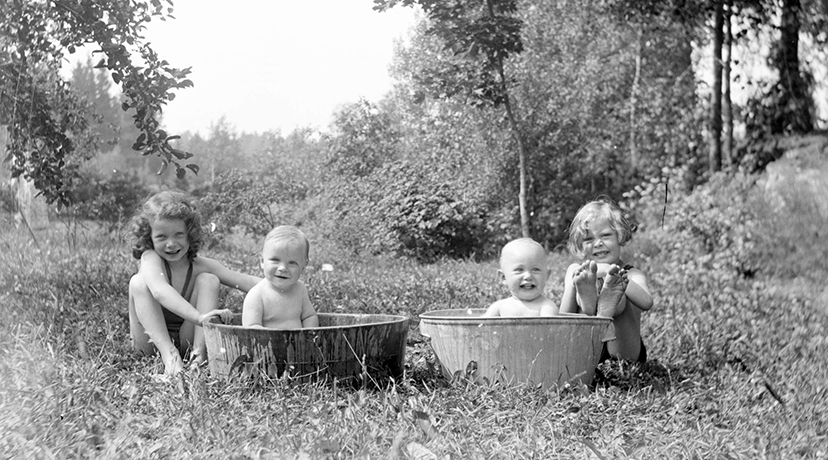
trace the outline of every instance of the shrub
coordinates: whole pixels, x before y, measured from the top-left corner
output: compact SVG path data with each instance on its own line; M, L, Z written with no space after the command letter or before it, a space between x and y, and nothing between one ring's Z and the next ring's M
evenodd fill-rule
M430 169L403 162L398 164L386 164L369 176L359 179L335 177L328 185L327 195L329 219L334 227L325 232L326 236L336 239L356 253L366 250L374 253L387 252L412 258L422 262L431 263L443 257L464 258L488 255L490 234L486 224L488 210L482 200L467 195L461 184L442 179Z
M73 189L74 203L68 212L72 217L100 221L108 225L109 231L114 231L135 212L142 200L149 194L149 190L143 185L136 172L122 171L116 171L108 176L103 176L99 173L90 173L82 180L78 180Z
M759 220L750 203L751 190L758 176L739 173L734 175L720 173L713 176L709 182L694 189L692 193L675 196L666 204L662 201L664 196L652 191L658 186L640 190L641 200L634 206L627 204L627 208L636 212L636 220L643 223L656 246L660 248L663 259L672 269L682 272L701 270L717 270L732 275L752 276L758 268L755 234Z
M217 231L213 236L220 241L223 235L237 227L249 234L260 236L264 235L277 224L290 223L288 218L295 203L304 198L306 190L302 184L290 178L278 173L262 177L245 174L235 168L220 175L211 189L199 202L204 222L214 224Z

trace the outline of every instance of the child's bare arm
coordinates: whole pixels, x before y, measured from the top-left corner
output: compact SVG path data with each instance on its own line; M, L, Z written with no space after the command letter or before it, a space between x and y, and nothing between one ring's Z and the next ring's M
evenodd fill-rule
M165 274L165 269L161 258L154 250L147 250L142 255L140 265L140 273L152 295L155 300L164 307L179 316L185 320L196 324L200 324L202 320L202 314L185 299L181 295L169 282Z
M559 309L551 299L547 299L548 301L544 303L541 307L540 312L539 311L540 316L553 316L558 314Z
M496 317L500 316L500 307L501 301L495 301L497 302L492 303L483 314L482 316L485 317Z
M579 264L573 264L568 267L565 277L564 284L564 292L561 299L560 312L565 313L579 313L579 307L577 303L576 294L574 283L574 272L579 268Z
M262 298L258 289L252 288L245 297L243 304L242 319L242 325L246 327L263 327L263 309Z
M302 304L301 322L303 328L315 327L319 327L319 320L317 314L310 301L308 293L306 287L302 285L303 290L302 297Z
M653 305L653 299L650 293L646 277L642 271L633 268L627 272L628 284L625 293L627 300L640 309L645 311L650 309Z
M213 274L218 277L221 283L226 286L248 292L261 280L261 278L232 270L229 269L216 260L205 257L198 257L199 261L204 264L205 271Z

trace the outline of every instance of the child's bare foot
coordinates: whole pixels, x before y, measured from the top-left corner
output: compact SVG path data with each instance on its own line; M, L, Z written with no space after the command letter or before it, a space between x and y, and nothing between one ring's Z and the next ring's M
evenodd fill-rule
M206 356L202 353L195 352L191 354L191 358L188 365L188 369L191 370L201 367L207 363Z
M169 375L172 376L176 375L183 370L184 366L183 362L177 351L173 353L170 353L168 357L162 356L162 360L164 364L165 368L165 375Z
M624 296L628 281L626 275L626 271L614 264L609 270L606 276L599 296L597 302L597 312L598 316L608 317L612 318L615 314L617 306Z
M598 292L596 288L596 281L597 263L593 261L585 261L580 267L576 269L573 275L573 281L575 288L577 301L582 310L587 314L594 315L598 299Z

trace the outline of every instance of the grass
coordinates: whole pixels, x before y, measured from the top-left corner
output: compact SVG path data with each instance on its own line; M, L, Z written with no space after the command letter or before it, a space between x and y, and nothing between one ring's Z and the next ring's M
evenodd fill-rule
M644 335L652 361L643 366L620 363L601 367L603 377L595 386L542 390L527 387L501 388L446 381L435 371L433 354L416 328L416 315L430 309L481 307L504 294L494 278L495 264L451 261L425 266L390 258L345 259L340 254L312 254L314 266L333 263L335 271L309 270L305 277L318 310L402 314L413 318L404 377L383 389L341 387L332 383L300 384L283 379L249 382L211 377L206 369L185 373L172 382L158 382L152 376L162 371L159 358L134 358L129 346L125 288L136 266L122 242L92 227L70 235L62 228L37 231L37 242L2 215L0 249L0 427L0 458L419 458L828 458L828 319L804 292L775 288L772 279L740 279L714 272L681 272L654 258L636 263L652 277L656 308L644 315ZM236 269L258 273L255 251L210 252ZM558 255L552 257L551 295L558 295L568 258ZM240 306L240 294L228 294L227 305Z

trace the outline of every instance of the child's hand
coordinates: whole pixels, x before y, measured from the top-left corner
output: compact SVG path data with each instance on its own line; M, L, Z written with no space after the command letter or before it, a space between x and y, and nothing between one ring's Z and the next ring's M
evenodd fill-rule
M209 312L201 316L200 320L200 324L204 324L208 322L211 318L216 317L220 318L224 324L228 324L232 321L233 315L232 311L228 309L217 309Z

